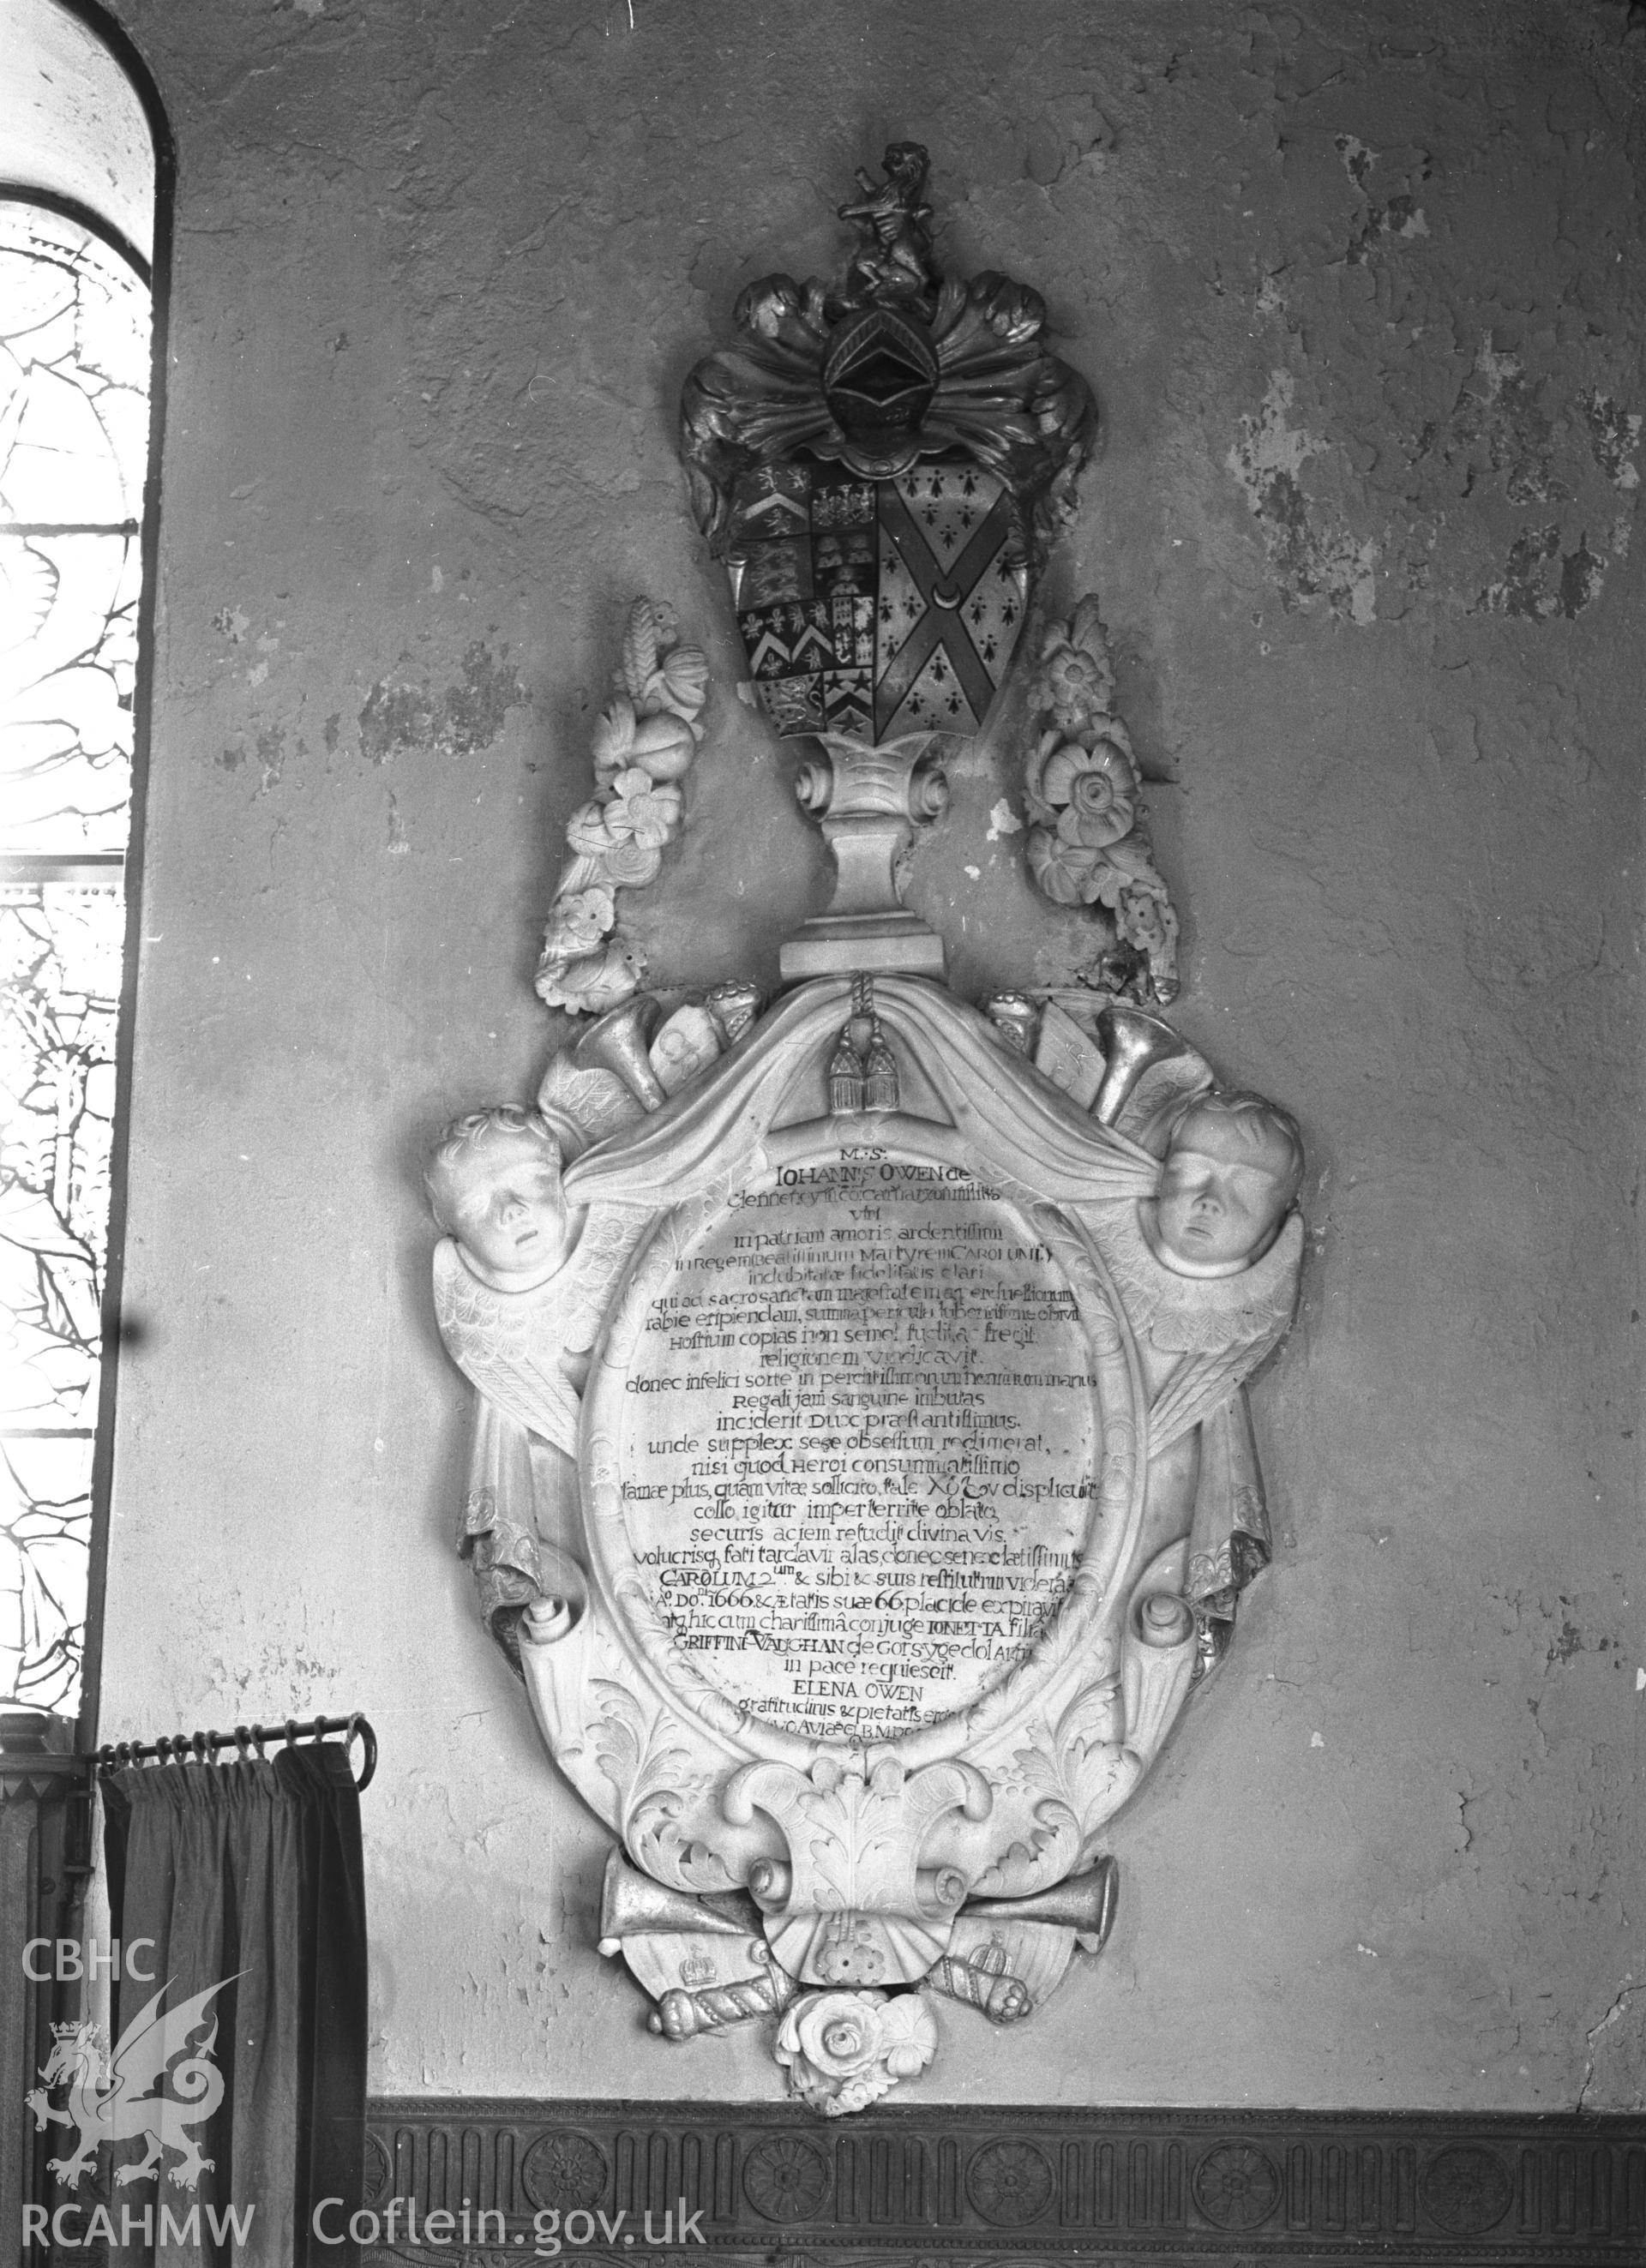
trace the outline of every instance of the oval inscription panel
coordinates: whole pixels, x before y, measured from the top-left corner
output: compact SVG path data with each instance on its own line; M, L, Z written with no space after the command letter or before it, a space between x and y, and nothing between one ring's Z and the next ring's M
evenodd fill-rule
M1070 1285L1024 1215L955 1167L852 1158L786 1169L773 1187L739 1195L683 1252L653 1292L624 1378L618 1448L625 1528L635 1571L675 1642L705 1678L756 1716L815 1739L887 1740L964 1709L1030 1653L1083 1554L1101 1443L1089 1343Z

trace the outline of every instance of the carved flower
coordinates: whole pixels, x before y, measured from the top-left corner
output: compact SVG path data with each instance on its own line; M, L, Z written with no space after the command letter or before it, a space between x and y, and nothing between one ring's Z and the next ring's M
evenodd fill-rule
M848 2114L882 2098L899 2079L916 2075L935 2052L935 2029L929 2008L912 1995L888 2002L882 1994L868 1991L827 1991L807 1993L793 2003L783 2019L775 2051L778 2061L788 2070L792 2088L813 2108L832 2117Z
M562 1006L577 1012L596 1014L622 1003L637 990L645 968L644 955L637 948L615 937L598 952L567 962L545 955L539 967L535 986L539 997L550 1006Z
M662 854L660 849L629 838L611 847L604 855L605 869L615 885L629 887L643 887L653 880L661 869Z
M1085 650L1065 643L1052 643L1044 656L1042 690L1057 725L1066 733L1076 732L1108 712L1114 683L1112 669L1105 660Z
M923 1999L911 1993L892 1998L882 2010L882 2057L894 2079L915 2077L933 2058L936 2045L936 2031L931 2010Z
M608 823L614 839L633 838L636 843L655 849L669 840L680 823L683 799L679 788L669 786L654 787L650 774L638 764L618 773L613 784L614 800L608 811Z
M838 1992L819 1993L800 2003L784 2028L786 2036L792 2030L794 2044L818 2075L837 2080L851 2077L877 2062L880 2054L880 2003L865 1993Z
M561 897L553 906L545 930L543 953L545 960L563 961L582 954L597 946L612 927L616 917L615 902L612 891L597 886Z
M1101 850L1068 843L1053 828L1037 827L1030 830L1026 850L1028 862L1037 886L1046 896L1059 904L1091 902L1096 893L1096 876L1103 858Z
M1176 916L1163 891L1148 890L1132 882L1119 895L1116 909L1121 938L1148 955L1152 965L1158 966L1170 958L1179 932Z
M1064 840L1101 849L1130 831L1136 820L1137 778L1129 756L1117 740L1102 735L1089 749L1077 743L1065 745L1047 760L1042 775L1041 792L1047 805L1059 809L1059 828Z

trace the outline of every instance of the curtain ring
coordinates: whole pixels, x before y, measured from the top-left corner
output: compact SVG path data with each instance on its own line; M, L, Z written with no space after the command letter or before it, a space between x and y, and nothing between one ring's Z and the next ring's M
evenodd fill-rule
M323 1714L317 1714L314 1720L312 1737L317 1743L322 1741L327 1728L328 1721Z
M163 1764L170 1762L172 1742L169 1736L162 1735L158 1737L154 1744L154 1760Z
M296 1719L287 1718L284 1726L284 1738L289 1748L294 1747L299 1738L299 1730Z
M377 1742L374 1731L368 1719L357 1712L346 1719L344 1746L346 1750L358 1735L363 1745L363 1762L360 1776L355 1783L357 1793L362 1793L371 1784L377 1764Z
M251 1737L247 1727L244 1724L234 1727L233 1737L239 1754L239 1762L248 1763L250 1759Z
M212 1750L210 1738L204 1731L197 1728L193 1735L191 1745L196 1760L203 1764L211 1761Z

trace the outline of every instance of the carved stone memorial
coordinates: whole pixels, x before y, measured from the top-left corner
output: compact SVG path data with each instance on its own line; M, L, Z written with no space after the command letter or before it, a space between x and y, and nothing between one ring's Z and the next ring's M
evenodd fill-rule
M536 1098L454 1120L429 1160L440 1331L475 1390L474 1445L461 1529L487 1624L516 1666L555 1764L612 1832L600 1948L627 1964L666 2040L763 2019L793 2091L825 2114L858 2110L933 2061L945 2000L993 2023L1024 2021L1107 1936L1118 1887L1108 1828L1230 1641L1237 1598L1269 1551L1244 1383L1287 1329L1302 1252L1298 1130L1284 1110L1222 1086L1202 1057L1136 1001L1175 993L1175 918L1151 858L1094 601L1044 640L1026 784L1040 887L1114 916L1113 980L1088 1019L1028 993L969 1005L943 983L943 941L898 902L899 859L914 828L942 810L942 739L986 718L1096 418L1084 385L1044 350L1037 295L997 276L944 282L932 268L923 151L899 144L845 213L863 239L840 286L768 278L739 301L740 344L699 365L686 387L686 453L698 515L727 560L757 700L779 733L810 737L796 784L836 855L835 899L786 945L774 1001L736 982L662 1009L618 923L617 891L652 881L683 813L678 784L702 739L708 673L662 608L638 601L544 947L544 997L590 1020L550 1064Z

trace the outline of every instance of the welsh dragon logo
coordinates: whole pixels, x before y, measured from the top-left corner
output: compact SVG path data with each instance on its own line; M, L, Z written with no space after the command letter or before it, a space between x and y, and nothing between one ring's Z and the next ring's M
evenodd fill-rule
M206 2007L234 1977L221 1980L171 2010L161 2009L169 1979L127 2025L110 2054L106 2055L96 2023L85 2021L54 2027L54 2046L39 2075L45 2083L25 2098L41 2132L49 2122L78 2131L78 2144L70 2154L48 2161L66 2189L75 2190L101 2145L144 2139L145 2156L115 2172L114 2182L121 2185L162 2172L174 2186L192 2191L212 2163L188 2130L208 2121L224 2099L225 2084L213 2059L218 2025ZM68 2108L50 2109L47 2097L55 2088L67 2084ZM162 2163L166 2150L181 2154L176 2164ZM206 2037L196 2044L193 2036L210 2024Z

